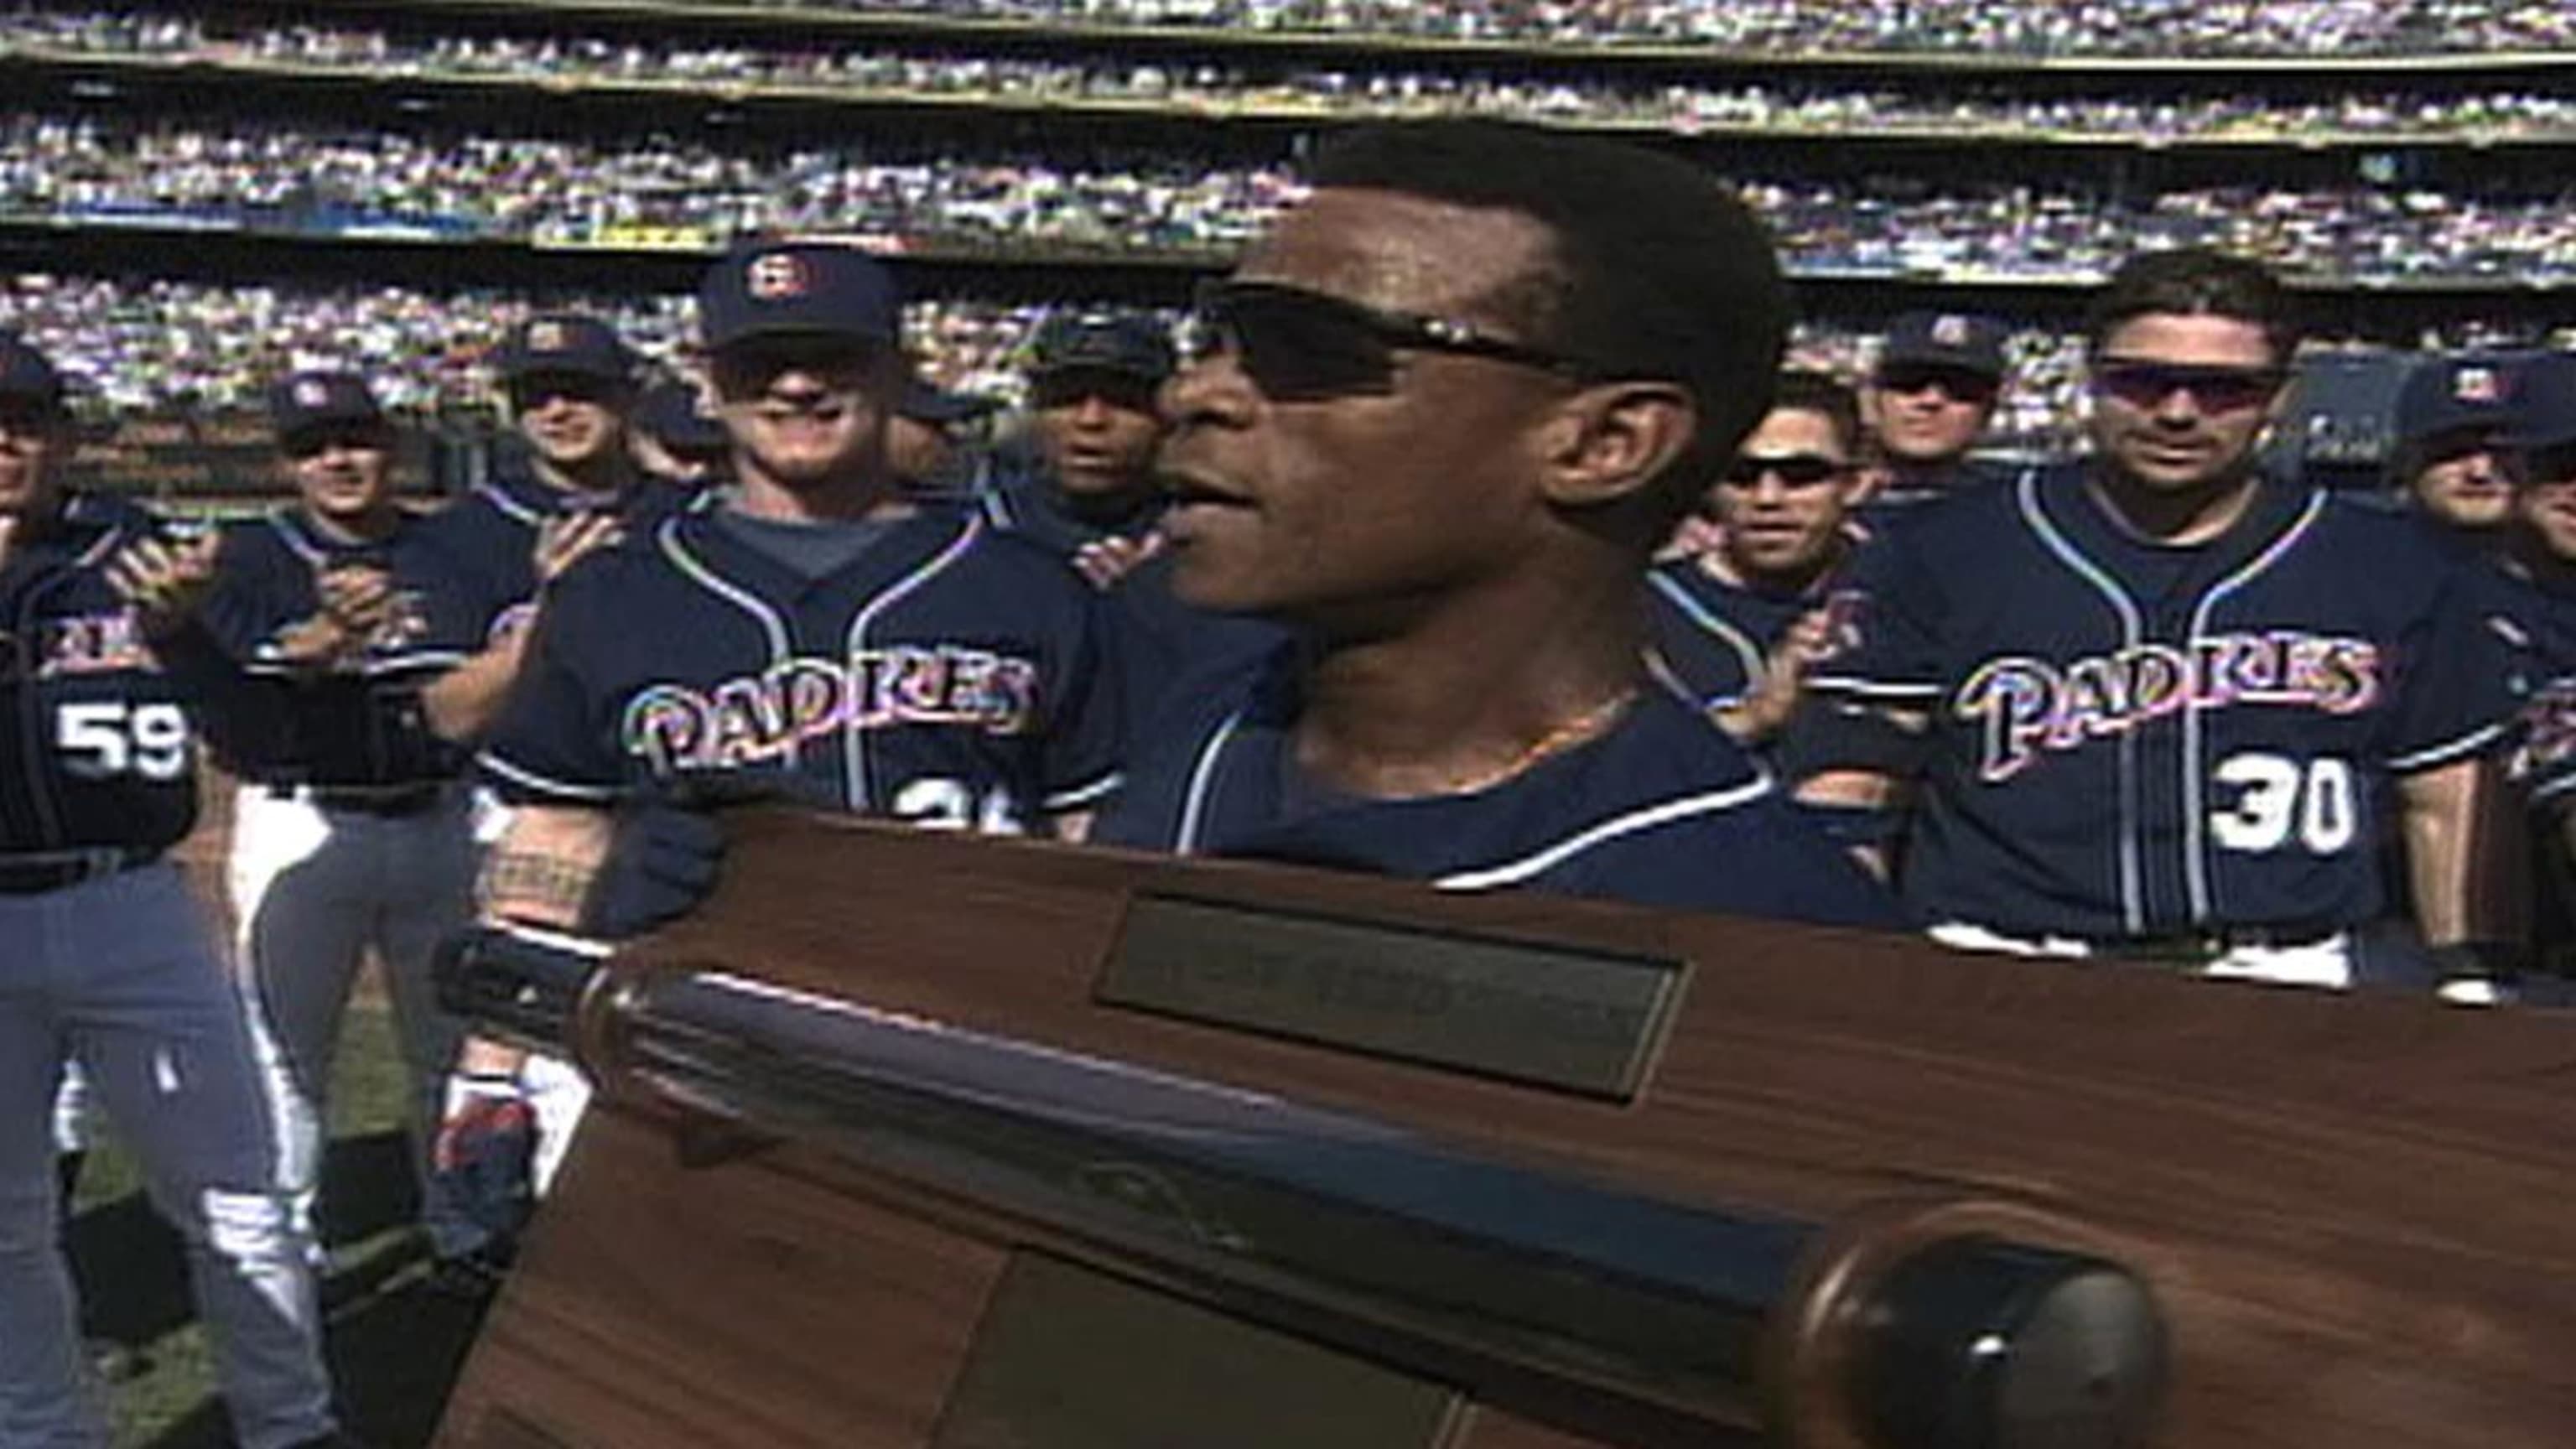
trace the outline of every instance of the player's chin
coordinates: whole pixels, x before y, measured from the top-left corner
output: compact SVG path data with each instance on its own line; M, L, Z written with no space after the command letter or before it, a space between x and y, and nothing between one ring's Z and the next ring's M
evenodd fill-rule
M1270 612L1278 606L1277 591L1263 578L1255 560L1222 544L1183 544L1176 542L1168 547L1172 559L1169 585L1175 598L1189 607L1217 613L1238 614Z

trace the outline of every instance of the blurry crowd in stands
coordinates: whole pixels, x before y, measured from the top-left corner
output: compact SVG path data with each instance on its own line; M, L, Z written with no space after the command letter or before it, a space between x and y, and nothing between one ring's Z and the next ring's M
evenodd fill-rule
M1070 61L915 52L820 37L770 48L578 34L409 36L352 28L263 25L256 18L24 9L0 14L0 41L67 51L221 63L360 68L379 75L466 75L716 88L749 85L1023 103L1112 102L1212 110L1303 111L1372 116L1459 112L1583 124L1797 131L1885 130L2149 138L2562 134L2576 131L2576 100L2508 87L2420 95L2369 91L2305 98L2225 93L2149 96L2106 89L2093 95L2019 95L1966 81L1938 93L1866 85L1749 80L1727 85L1642 76L1624 79L1511 76L1402 67L1286 66L1256 70L1205 61L1158 63L1106 56ZM2213 3L2196 12L2242 9Z
M330 234L386 228L563 245L610 244L641 229L709 248L736 234L781 232L862 234L899 247L1026 253L1105 251L1227 255L1300 191L1288 163L1228 169L1173 151L1113 150L961 157L932 140L767 153L719 150L666 137L611 143L483 134L432 137L379 131L314 132L283 125L210 127L21 115L0 126L0 215L220 226ZM2078 183L2024 184L1891 175L1861 179L1737 178L1795 269L1813 273L1900 273L1949 278L2093 278L2128 248L2208 244L2261 259L2293 275L2329 280L2552 279L2576 276L2575 193L2499 198L2370 187L2298 190L2252 185L2127 195Z
M2576 16L2559 0L1728 0L1191 0L757 0L773 8L887 12L970 20L1017 20L1097 26L1133 25L1374 34L1460 41L1692 45L1775 52L2000 51L2024 54L2334 55L2576 47Z
M74 377L83 409L95 416L193 410L255 410L266 382L282 372L334 362L365 369L391 407L415 414L485 409L491 402L488 355L508 329L533 313L571 307L605 316L645 357L665 368L680 365L687 345L687 311L680 297L537 294L479 290L436 294L388 286L355 290L212 286L180 282L27 275L0 278L0 330L19 330ZM928 379L944 388L1017 406L1024 383L1023 348L1044 307L944 297L916 302L907 313L908 343ZM2079 408L2081 339L2033 324L2012 333L2005 346L2010 368L1989 435L2006 450L2049 454L2070 448ZM1828 319L1801 325L1793 341L1793 364L1849 379L1867 375L1878 344L1873 322ZM2474 323L2416 340L2427 349L2576 348L2576 333L2546 334L2502 323ZM2358 346L2326 339L2312 346Z

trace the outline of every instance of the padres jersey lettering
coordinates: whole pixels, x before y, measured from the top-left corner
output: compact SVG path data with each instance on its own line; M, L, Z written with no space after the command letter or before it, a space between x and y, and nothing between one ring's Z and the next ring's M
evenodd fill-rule
M0 794L0 853L115 848L153 856L185 837L196 816L196 735L180 689L138 637L131 614L104 577L103 566L120 548L150 533L154 522L138 511L105 501L77 496L13 549L0 573L0 760L6 760L13 787Z
M1854 645L1810 680L1818 695L1907 706L1928 715L1931 761L1902 886L1920 915L2036 935L2139 937L2214 925L2342 929L2379 913L2385 781L2496 748L2510 707L2500 655L2458 570L2405 519L2358 507L2318 490L2266 483L2236 527L2203 548L2162 548L2129 534L2073 468L2026 473L2012 484L1930 507L1859 562Z
M642 544L597 557L566 577L549 601L521 686L484 755L487 773L516 799L604 802L644 782L715 772L765 774L816 803L943 826L1001 830L1099 802L1117 785L1119 675L1094 593L1073 574L1025 542L997 534L972 511L938 511L901 523L847 565L809 580L732 534L711 512L669 517Z

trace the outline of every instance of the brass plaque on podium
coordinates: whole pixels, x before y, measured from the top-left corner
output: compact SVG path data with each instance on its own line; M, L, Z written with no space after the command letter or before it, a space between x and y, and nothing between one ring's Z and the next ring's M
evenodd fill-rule
M1678 991L1677 961L1146 893L1131 904L1095 995L1102 1002L1625 1101L1633 1097Z
M1058 1260L1024 1252L1013 1260L991 1301L933 1439L933 1449L1140 1449L1144 1446L1222 1446L1226 1449L1427 1449L1441 1441L1457 1403L1450 1389Z

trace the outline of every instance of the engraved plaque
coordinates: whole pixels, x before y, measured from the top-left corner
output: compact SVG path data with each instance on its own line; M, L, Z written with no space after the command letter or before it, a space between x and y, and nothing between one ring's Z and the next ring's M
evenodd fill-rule
M1680 964L1671 960L1343 919L1171 896L1140 895L1131 903L1095 996L1103 1002L1493 1075L1618 1100L1632 1098L1676 994Z
M1150 1446L1222 1446L1226 1449L1432 1449L1457 1409L1450 1389L1061 1261L1023 1252L1013 1260L989 1305L932 1441L934 1449L1146 1449Z

